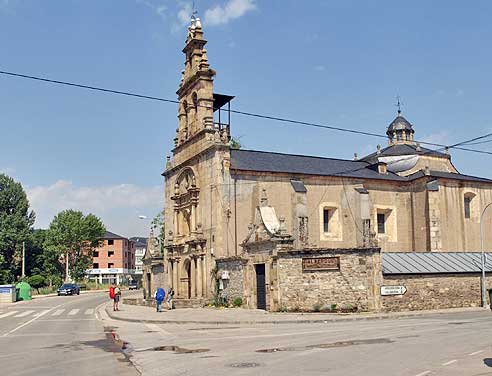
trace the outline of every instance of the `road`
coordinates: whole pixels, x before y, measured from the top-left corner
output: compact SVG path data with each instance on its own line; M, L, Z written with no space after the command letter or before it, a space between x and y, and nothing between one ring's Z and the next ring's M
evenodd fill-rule
M142 370L144 375L215 375L225 373L229 375L278 375L403 376L469 376L492 375L492 312L480 311L407 318L314 324L245 325L193 325L130 323L105 318L107 323L117 323L119 333L122 339L129 342L128 356Z
M0 305L0 374L12 376L45 375L75 376L82 375L111 375L134 376L139 374L112 339L112 328L104 327L103 323L97 319L95 314L97 306L108 300L106 293L96 293L77 296L48 297L6 306Z

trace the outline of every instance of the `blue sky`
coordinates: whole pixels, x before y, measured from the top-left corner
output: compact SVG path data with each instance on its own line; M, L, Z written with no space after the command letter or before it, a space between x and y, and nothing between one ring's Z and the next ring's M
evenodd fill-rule
M492 25L489 21L492 8L491 1L389 1L199 0L198 5L199 16L203 19L211 66L216 70L215 91L236 96L233 102L234 109L352 128L383 134L396 113L395 98L399 93L404 104L403 113L414 126L416 139L450 144L489 132L492 128L490 109ZM170 152L177 122L175 105L101 93L0 76L0 169L21 182L27 191L38 218L36 226L45 228L58 210L71 207L98 214L112 231L129 236L147 234L148 222L136 219L141 214L152 216L159 211L163 201L162 172L166 156ZM175 99L184 59L181 53L191 4L187 1L161 0L84 1L80 0L0 0L0 69ZM231 132L240 138L245 148L352 159L354 151L363 155L374 151L380 139L283 124L233 115ZM492 157L457 151L452 151L453 162L461 172L492 178L489 166ZM492 151L491 144L473 146Z

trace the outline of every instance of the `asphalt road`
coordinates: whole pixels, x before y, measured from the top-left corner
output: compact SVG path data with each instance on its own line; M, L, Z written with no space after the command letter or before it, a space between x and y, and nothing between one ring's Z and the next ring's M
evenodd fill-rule
M105 293L74 296L41 298L28 302L23 302L7 306L0 305L0 374L12 376L29 375L71 375L110 375L133 376L139 374L112 338L112 328L106 327L96 317L96 307L109 299Z
M488 310L481 312L473 312L433 315L421 317L315 324L245 325L190 325L130 323L105 318L105 323L117 325L121 338L129 343L128 356L147 375L198 375L202 376L222 374L233 375L279 375L402 376L473 376L492 375L492 313Z

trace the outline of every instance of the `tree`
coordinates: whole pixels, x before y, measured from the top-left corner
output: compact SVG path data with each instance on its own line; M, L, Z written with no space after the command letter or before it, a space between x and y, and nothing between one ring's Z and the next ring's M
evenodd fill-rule
M164 249L165 229L164 216L164 211L161 211L154 217L151 223L151 229L152 231L155 235L159 242L159 248L162 255L164 251Z
M80 280L84 277L86 269L90 268L93 249L99 245L100 240L104 235L106 230L101 220L91 213L85 217L81 211L65 210L56 215L50 225L46 236L45 245L47 249L51 251L59 258L63 255L65 264L65 281L71 277L75 280Z
M233 149L241 149L242 145L240 141L240 138L242 137L231 137L230 144L230 148Z
M43 276L38 274L37 274L28 278L28 282L30 286L36 289L39 295L39 288L45 286L45 280Z
M33 211L29 209L29 202L21 184L16 182L11 178L4 174L0 174L0 284L4 283L13 282L20 273L21 256L22 242L27 240L35 220L35 215Z

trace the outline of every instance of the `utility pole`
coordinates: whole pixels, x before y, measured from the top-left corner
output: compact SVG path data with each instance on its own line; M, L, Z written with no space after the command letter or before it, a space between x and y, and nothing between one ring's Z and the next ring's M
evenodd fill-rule
M482 307L487 308L488 308L487 301L486 293L485 278L486 278L485 271L485 254L484 247L483 224L483 220L484 214L487 208L492 205L492 203L488 203L484 208L481 213L480 220L480 230L481 252L481 269L482 273L481 282Z
M22 247L22 278L26 277L25 276L25 243L23 240Z

